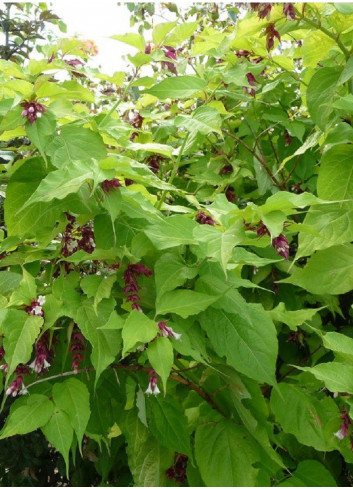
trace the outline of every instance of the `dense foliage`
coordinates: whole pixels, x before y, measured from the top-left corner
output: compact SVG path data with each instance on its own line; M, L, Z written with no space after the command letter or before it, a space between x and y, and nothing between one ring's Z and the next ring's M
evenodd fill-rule
M1 177L0 305L2 400L0 443L0 474L2 485L70 485L207 486L349 486L352 478L353 340L352 320L353 278L353 83L353 4L287 4L193 7L184 12L169 4L177 20L156 25L151 32L140 6L129 5L135 20L142 19L140 33L113 37L136 48L130 75L119 71L110 77L89 66L89 57L97 52L93 42L65 39L40 47L42 57L22 64L0 59Z

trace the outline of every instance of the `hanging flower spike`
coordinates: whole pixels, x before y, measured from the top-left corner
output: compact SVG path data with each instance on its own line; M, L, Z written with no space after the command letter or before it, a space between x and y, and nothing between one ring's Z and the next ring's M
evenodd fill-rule
M161 392L160 391L157 384L158 381L155 370L151 369L149 372L149 382L147 390L144 392L148 395L153 394L153 395L157 395Z
M125 295L127 295L126 302L132 302L131 308L136 310L142 313L142 310L139 304L140 298L137 292L140 290L140 286L138 285L137 278L140 275L144 275L147 277L151 276L153 272L149 269L143 264L129 264L124 272L123 277L125 284L125 286L123 290Z
M188 460L188 456L183 454L180 454L176 453L174 459L174 463L166 472L167 477L171 480L174 480L179 483L184 484L186 483L186 472Z
M279 41L281 40L279 32L275 29L275 25L276 24L272 23L267 26L265 31L266 33L266 47L269 52L274 46L274 39L276 36Z
M286 16L287 20L295 20L296 16L296 14L292 3L284 3L283 6L283 12Z
M146 45L145 50L145 54L150 54L152 49L151 46L150 42L149 44Z
M24 109L21 113L22 117L27 117L28 123L33 124L37 119L42 117L42 113L46 111L47 110L45 106L37 102L38 101L32 100L34 101L26 101L20 104L20 106L24 107Z
M260 220L260 222L256 230L257 236L260 237L264 236L265 234L270 235L270 233L267 227Z
M261 4L262 3L258 4L258 17L261 19L267 18L267 20L270 20L270 14L273 6L271 3Z
M81 232L82 237L80 241L78 241L78 248L90 254L94 251L95 247L94 234L91 227L89 226L86 226L82 227Z
M25 311L30 315L34 315L44 317L44 312L42 308L45 302L45 296L39 296L37 300L33 300L30 305L25 308Z
M165 46L164 53L166 57L175 61L177 60L176 52L175 48L169 46ZM177 75L177 71L175 66L173 62L162 61L161 66L162 64L162 68L166 68L174 74Z
M111 190L115 190L120 187L122 187L121 183L120 183L119 179L115 178L114 178L110 180L107 179L105 180L101 183L101 186L104 192L108 195L110 191Z
M228 201L232 203L233 202L236 200L237 200L237 196L234 192L234 188L232 186L228 186L225 192L225 195Z
M286 237L282 234L281 234L277 237L272 239L272 245L275 249L277 253L278 254L283 257L287 260L289 259L289 250L290 250L288 241Z
M174 331L172 328L167 326L166 322L158 322L158 327L162 336L167 337L171 337L177 340L179 340L180 339L182 335L175 332Z
M223 166L219 173L221 175L223 175L228 174L233 172L233 166L230 164Z
M215 223L211 216L207 215L206 214L204 211L199 211L196 216L196 221L201 224L205 224L213 226L215 225Z
M69 351L73 354L72 359L72 367L75 374L77 375L80 364L84 358L82 352L86 350L85 343L85 338L79 330L75 324L71 337L71 345Z
M337 438L341 440L345 438L348 434L348 430L351 423L351 421L347 412L345 408L343 408L342 411L340 418L343 421L338 431L333 435L337 437Z
M27 375L29 374L29 370L27 365L20 365L15 369L15 374L16 372L17 376L7 389L5 393L8 396L16 397L18 394L23 395L23 394L27 394L28 392L24 383L23 375Z
M51 364L47 360L52 356L52 352L49 350L48 345L49 339L48 334L44 334L38 341L35 346L35 358L29 366L33 371L37 373L41 373L45 369L49 368Z

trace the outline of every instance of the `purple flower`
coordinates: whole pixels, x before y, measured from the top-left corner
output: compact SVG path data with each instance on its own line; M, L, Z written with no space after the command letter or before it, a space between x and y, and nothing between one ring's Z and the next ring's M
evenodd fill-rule
M19 393L21 395L29 393L28 392L24 383L23 375L28 375L29 373L28 366L26 365L20 365L16 368L15 372L17 376L7 389L5 393L8 396L16 397Z
M43 105L34 100L32 101L26 101L20 104L24 109L22 112L22 117L27 117L28 123L33 124L36 120L42 116L42 113L46 111L46 107Z
M230 164L223 166L219 173L220 173L220 175L228 174L233 172L233 166Z
M85 343L85 338L79 330L76 324L75 324L71 338L71 345L69 350L72 355L72 368L77 375L80 364L84 358L82 352L86 350Z
M144 392L149 395L151 394L156 395L157 395L161 392L160 391L157 384L159 382L158 381L155 370L151 369L149 373L149 382L147 390Z
M260 237L264 236L265 234L270 235L270 233L267 227L260 220L260 222L257 229L256 230L257 236Z
M151 53L151 49L152 49L150 44L147 44L145 48L145 54L149 54Z
M277 237L272 239L272 245L280 256L283 256L287 261L289 258L289 244L287 238L282 234L281 234Z
M167 326L166 322L158 322L158 327L162 336L167 337L171 337L177 340L179 340L180 339L182 335L175 332L174 331L172 328Z
M38 299L32 301L30 305L25 308L25 311L30 315L34 315L44 317L44 312L42 308L45 302L45 296L39 296Z

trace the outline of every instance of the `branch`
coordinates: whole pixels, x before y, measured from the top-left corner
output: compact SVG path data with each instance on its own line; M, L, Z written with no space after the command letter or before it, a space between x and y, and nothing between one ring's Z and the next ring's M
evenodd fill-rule
M169 377L170 379L187 386L188 387L193 390L202 398L223 416L226 416L223 412L219 407L206 392L201 389L198 385L191 381L185 378L180 375L176 375L171 373ZM87 373L94 370L93 366L88 368L80 369L76 372L72 371L65 372L48 377L39 379L28 385L25 387L28 389L40 383L48 381L81 373ZM150 367L133 366L119 365L112 364L109 368L116 370L125 370L134 372L139 371L148 372L150 371ZM179 373L183 373L180 370Z
M258 155L255 150L254 150L249 146L242 140L229 131L228 130L224 130L225 133L234 139L245 147L259 162L271 179L276 186L282 190L283 186L272 173L266 162L260 157Z

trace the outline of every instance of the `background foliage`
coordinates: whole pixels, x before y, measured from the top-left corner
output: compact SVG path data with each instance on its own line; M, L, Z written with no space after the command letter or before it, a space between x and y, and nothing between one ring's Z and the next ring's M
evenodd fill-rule
M136 48L129 73L117 72L110 77L89 66L89 58L97 53L93 42L67 38L36 47L41 54L26 61L6 55L0 61L1 197L2 201L0 303L2 401L0 441L0 477L3 485L272 486L346 486L352 480L353 335L352 331L353 213L352 130L353 91L353 4L287 4L195 5L181 11L173 3L164 6L177 20L153 25L154 5L128 4L132 22L139 25L139 32L113 37ZM42 6L46 20L57 20Z

